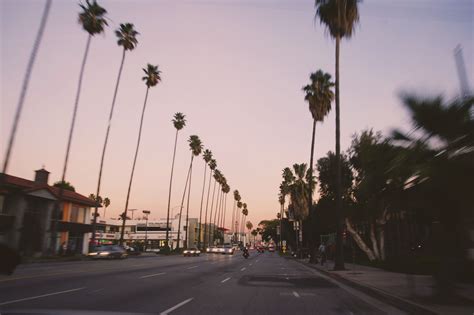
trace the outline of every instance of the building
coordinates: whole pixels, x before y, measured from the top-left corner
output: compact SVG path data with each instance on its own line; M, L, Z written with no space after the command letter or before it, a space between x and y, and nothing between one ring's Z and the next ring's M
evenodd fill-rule
M134 245L143 248L145 244L145 239L147 242L147 248L159 248L165 246L166 234L166 219L151 220L139 219L134 220L127 220L125 225L124 242L129 245ZM99 243L105 244L116 243L119 241L122 227L122 221L117 219L108 219L97 221L96 238ZM190 227L187 246L189 248L198 246L198 218L189 218L189 225ZM170 219L169 235L170 241L170 247L176 248L178 236L179 214ZM183 218L180 229L180 248L184 247L186 236L186 232L185 219ZM204 225L203 223L201 233L204 234ZM215 228L213 224L211 228Z
M44 169L36 170L34 180L25 179L6 174L0 172L0 241L19 251L21 255L32 256L39 256L52 254L64 250L71 254L86 254L88 250L88 244L92 229L90 224L91 208L96 206L94 201L78 193L68 190L63 190L62 201L58 202L61 189L48 185L49 172ZM53 219L56 212L58 220Z

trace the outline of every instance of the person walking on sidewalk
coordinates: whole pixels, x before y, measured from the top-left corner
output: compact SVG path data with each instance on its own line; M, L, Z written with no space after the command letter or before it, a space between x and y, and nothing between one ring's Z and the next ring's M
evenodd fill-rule
M319 247L318 251L319 251L321 266L323 266L326 261L326 247L324 243L320 243L322 244Z

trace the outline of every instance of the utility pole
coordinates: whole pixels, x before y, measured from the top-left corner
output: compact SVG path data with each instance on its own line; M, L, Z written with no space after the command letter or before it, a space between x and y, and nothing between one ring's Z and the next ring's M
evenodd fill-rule
M457 45L455 49L454 50L454 54L457 70L460 83L461 96L464 98L468 97L470 94L470 92L468 80L466 69L463 56L463 51L461 45Z
M147 249L147 237L148 221L148 216L150 213L150 211L148 210L144 210L142 211L145 216L146 221L145 234L145 253Z

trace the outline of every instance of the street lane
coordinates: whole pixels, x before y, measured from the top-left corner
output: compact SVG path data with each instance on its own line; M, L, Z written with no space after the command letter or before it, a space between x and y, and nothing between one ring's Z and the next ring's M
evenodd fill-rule
M31 265L22 266L13 277L0 277L0 310L32 309L83 310L125 312L187 314L373 314L396 313L396 310L388 306L355 296L311 269L293 261L281 257L276 253L259 254L252 251L249 259L244 259L238 251L234 256L214 255L203 255L199 257L161 256L146 258L111 261L86 261L56 264L59 270L55 270L55 263L48 263L43 266Z

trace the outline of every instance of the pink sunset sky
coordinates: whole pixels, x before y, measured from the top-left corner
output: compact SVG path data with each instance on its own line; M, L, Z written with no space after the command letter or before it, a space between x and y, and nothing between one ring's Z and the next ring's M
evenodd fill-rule
M86 69L67 178L84 196L95 192L101 148L121 54L113 32L120 23L132 22L140 33L138 48L127 55L116 107L103 177L102 196L111 198L110 216L115 217L123 211L145 89L142 68L148 63L159 64L163 82L150 91L141 144L129 208L152 210L151 218L166 217L169 179L175 130L171 122L174 112L184 112L188 123L179 135L172 201L171 207L179 206L190 156L187 141L188 136L196 133L213 153L232 190L238 189L249 208L249 219L255 226L260 220L274 218L279 208L277 195L283 167L309 161L312 120L300 88L308 82L310 73L319 69L334 74L334 43L314 18L314 2L310 0L164 0L108 1L98 1L108 10L109 26L104 34L93 38ZM456 45L462 44L468 74L472 83L474 45L473 34L474 6L471 0L394 1L384 0L366 0L360 4L360 23L353 38L341 44L341 140L344 151L349 146L352 134L370 126L387 134L395 127L409 128L408 120L396 94L409 89L423 94L441 93L449 97L459 92L459 85L453 54ZM32 180L33 171L43 166L51 172L50 184L60 179L80 64L87 37L77 21L78 1L58 0L53 2L45 33L33 72L8 173ZM41 17L44 0L0 0L1 20L1 155L3 159L25 69ZM323 124L317 124L315 158L320 158L335 147L334 110ZM200 157L194 164L190 215L197 218L199 212L204 166ZM229 193L227 221L229 227L232 197Z

